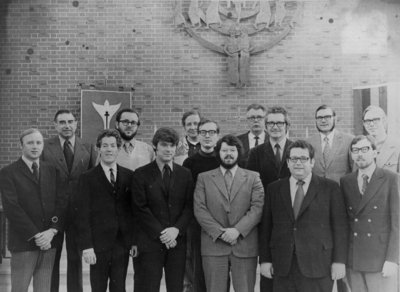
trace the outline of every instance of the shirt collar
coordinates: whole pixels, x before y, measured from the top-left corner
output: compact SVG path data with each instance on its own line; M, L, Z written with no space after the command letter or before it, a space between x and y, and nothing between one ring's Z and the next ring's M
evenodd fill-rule
M190 141L188 137L186 136L185 138L187 143L191 145L196 146L200 144L200 142L199 141L195 142Z
M376 164L375 163L366 169L358 169L358 178L362 177L363 174L364 176L364 174L368 176L368 180L369 182L376 168Z
M275 145L278 144L280 145L280 149L283 150L285 146L287 138L286 139L286 135L279 143L275 143L277 142L271 140L271 137L269 140L270 144L271 144L273 149L275 149Z
M238 168L238 167L237 163L235 166L230 169L230 171L232 175L232 177L234 177L236 172ZM222 173L223 177L224 176L227 170L228 169L224 168L221 164L220 167L220 169Z
M58 136L59 138L62 149L64 146L64 142L65 144L66 139L62 137L60 135ZM67 139L71 142L72 148L73 148L75 144L75 135L74 135L69 139Z
M309 185L312 177L312 173L311 172L308 176L301 180L304 181L305 186L306 185ZM297 179L292 176L290 176L290 179L291 183L297 184L298 179Z
M38 168L40 167L39 160L39 159L32 161L28 159L24 156L21 157L22 159L31 171L32 171L32 166L33 162L36 162L38 166Z
M162 162L157 159L155 159L156 162L159 169L162 174L163 172L165 163ZM168 163L167 163L169 166L172 172L173 170L173 162L171 161Z
M264 131L262 132L261 132L258 136L260 140L259 139L259 143L261 141L265 141L265 131ZM249 141L250 141L257 135L254 135L250 130L248 137L249 135Z
M325 143L324 138L327 137L328 137L330 145L332 142L334 137L335 131L335 129L334 129L327 135L326 135L322 133L320 133L321 141L323 143Z
M130 140L123 140L123 145L128 144L126 143L130 143L134 148L135 146L136 140L137 139L133 138Z
M117 165L115 161L111 166L105 165L101 160L100 162L101 166L105 173L109 173L109 169L113 169L114 174L118 173L117 172Z

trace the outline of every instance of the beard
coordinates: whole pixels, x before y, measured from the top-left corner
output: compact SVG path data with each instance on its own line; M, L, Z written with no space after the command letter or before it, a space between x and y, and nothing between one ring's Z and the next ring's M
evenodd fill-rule
M238 160L239 159L237 159L232 162L228 164L223 161L223 159L220 159L220 162L221 166L225 168L226 169L232 169L236 164L237 166ZM233 157L229 155L228 155L226 156L225 157L225 158L229 158L233 159Z
M126 141L129 141L133 139L136 135L137 131L134 132L130 135L128 135L123 132L119 129L118 130L122 139Z

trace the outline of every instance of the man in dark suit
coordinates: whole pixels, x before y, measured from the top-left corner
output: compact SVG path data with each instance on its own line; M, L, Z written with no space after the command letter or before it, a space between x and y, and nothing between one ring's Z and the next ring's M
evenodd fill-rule
M331 292L333 287L333 280L345 277L345 265L347 253L347 223L345 207L343 197L336 182L312 174L312 169L314 165L314 149L310 144L301 140L292 143L288 150L287 162L291 173L290 177L271 183L267 189L262 221L260 227L260 252L261 274L268 278L273 278L273 292Z
M258 251L258 233L257 226L261 218L262 208L264 201L264 191L258 173L241 168L237 164L241 156L242 146L238 138L232 135L226 135L219 140L215 149L220 164L218 168L199 174L194 194L194 214L201 227L201 252L206 283L207 291L214 292L229 291L227 286L229 273L231 273L234 290L238 292L249 292L254 291Z
M268 108L266 118L266 127L268 135L266 142L252 149L251 149L247 165L247 169L259 172L263 185L265 191L269 184L279 179L285 178L290 176L290 172L286 160L286 152L292 141L287 138L287 134L290 124L290 123L287 111L282 107L277 106L275 107ZM261 275L260 282L260 292L272 292L272 280Z
M252 104L247 107L246 115L249 131L241 135L237 136L241 142L243 146L243 155L239 164L240 167L246 167L250 149L262 144L266 141L265 120L266 110L264 106L257 104Z
M132 194L133 209L138 220L137 244L138 248L138 257L134 259L135 276L134 291L159 292L160 284L164 268L167 292L182 292L185 268L186 250L186 229L193 216L193 183L192 176L189 170L173 162L173 158L180 138L174 129L168 128L159 128L154 136L152 142L156 152L156 160L136 170L133 177Z
M399 178L396 173L376 166L377 151L372 137L356 136L351 143L352 157L358 170L341 178L341 187L345 198L350 228L348 258L348 277L352 292L365 292L369 291L380 292L397 292L398 286L397 272L399 261Z
M96 145L100 155L100 164L94 168L82 174L79 181L79 195L77 199L78 206L77 215L77 223L79 237L78 244L83 253L83 257L86 263L90 264L90 281L93 292L106 292L109 285L109 291L120 292L125 292L125 282L129 259L129 250L132 245L132 236L133 226L130 189L132 180L133 171L120 166L116 162L122 143L121 138L117 130L105 130L98 136Z
M41 159L43 161L49 162L59 170L61 178L61 183L64 187L68 198L68 205L65 226L67 258L67 292L82 292L82 263L81 256L77 244L77 232L74 223L76 215L76 206L74 200L78 192L78 180L80 175L85 171L93 167L95 164L97 156L93 145L83 143L75 134L77 126L77 122L73 114L68 110L60 110L55 114L54 123L58 135L45 141L43 153ZM59 270L60 260L64 235L62 235L58 244L57 242L57 250L52 277L52 292L58 292L59 288Z
M11 281L12 291L28 291L29 285L33 276L33 291L50 292L52 270L56 251L54 244L56 238L62 234L62 225L66 204L65 198L61 190L57 188L58 172L52 165L38 161L43 149L43 138L38 129L28 129L21 134L20 139L23 157L0 171L0 189L2 196L2 201L5 214L9 222L9 249L12 255L11 260Z

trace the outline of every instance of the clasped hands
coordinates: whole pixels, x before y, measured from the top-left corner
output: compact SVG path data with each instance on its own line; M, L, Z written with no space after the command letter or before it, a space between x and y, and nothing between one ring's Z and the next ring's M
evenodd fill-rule
M223 232L220 236L220 239L231 245L235 245L240 234L240 232L235 228L221 228L219 229Z
M51 248L51 242L53 238L57 232L58 231L52 228L51 228L39 233L38 233L34 236L35 244L42 250L47 250Z
M168 249L176 247L177 244L176 239L179 234L179 229L178 229L175 227L169 227L161 231L160 240L166 247Z

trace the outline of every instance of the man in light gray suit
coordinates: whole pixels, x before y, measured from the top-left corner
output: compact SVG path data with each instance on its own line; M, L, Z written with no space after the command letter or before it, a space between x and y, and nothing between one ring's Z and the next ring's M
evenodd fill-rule
M199 174L194 194L194 214L202 229L201 234L201 251L207 291L214 292L227 291L228 276L231 271L234 290L238 292L249 292L254 291L258 251L258 233L257 226L261 218L264 199L264 190L258 173L238 167L237 163L241 157L242 145L239 139L232 135L226 135L218 141L215 151L220 162L219 168Z
M313 171L316 175L331 179L339 183L341 177L346 174L352 172L352 163L351 154L349 150L350 144L353 138L351 134L344 133L335 129L336 123L336 113L332 108L326 105L322 105L315 110L316 127L319 133L309 138L308 142L312 145L315 150L315 163Z

